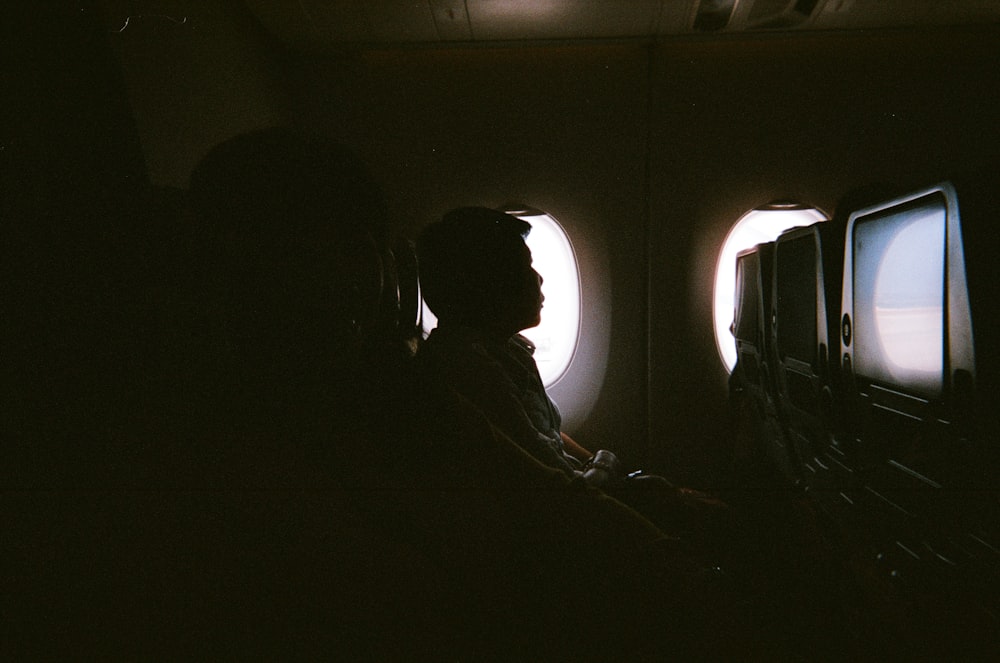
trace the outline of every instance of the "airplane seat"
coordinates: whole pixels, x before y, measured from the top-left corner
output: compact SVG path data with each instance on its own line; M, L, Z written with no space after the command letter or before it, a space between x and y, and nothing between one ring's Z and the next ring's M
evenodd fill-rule
M377 231L330 233L328 212L357 203L298 194L333 189L323 168L340 163L325 150L298 152L293 137L265 132L242 143L229 144L202 163L188 192L150 188L122 206L130 236L121 240L135 337L150 353L132 352L128 393L112 435L121 453L114 461L116 500L62 501L54 511L81 516L67 538L91 560L96 570L69 581L76 569L68 562L44 570L29 564L25 576L75 586L65 590L67 610L54 615L74 635L96 620L104 632L137 633L134 639L83 640L102 654L141 653L152 642L177 637L177 649L211 654L236 651L327 652L385 659L409 647L420 653L446 649L460 619L442 619L433 608L462 595L449 576L397 535L392 524L372 517L378 492L396 489L381 463L381 428L399 401L392 371L398 356L380 352L384 327L398 319L392 261L378 251ZM71 603L84 604L89 595L98 620L75 612ZM142 606L134 615L115 611L116 603ZM110 542L92 537L90 531L109 533ZM346 223L358 219L358 212L348 208ZM257 187L257 177L280 185Z
M850 195L854 201L838 206L836 218L846 220L839 341L840 365L840 442L838 464L849 470L828 491L837 522L864 546L853 551L861 574L906 579L875 599L896 607L907 605L935 625L935 635L965 629L964 616L989 615L990 628L969 628L968 634L995 634L1000 560L996 543L1000 538L1000 504L995 482L1000 463L997 450L997 373L996 256L999 248L994 224L1000 182L994 169L893 193L875 189Z
M774 277L774 340L776 404L787 431L789 459L800 479L813 487L827 469L837 464L827 459L830 444L838 445L831 433L839 426L838 393L840 294L845 223L829 219L811 225L787 230L776 241Z
M831 388L833 417L830 421L830 430L845 446L841 449L848 457L847 462L853 466L858 463L855 439L859 434L860 425L857 401L847 383L851 376L843 370L840 350L843 327L843 313L841 309L844 280L844 257L848 220L851 214L865 208L901 194L900 187L876 182L853 188L841 196L835 205L832 219L826 223L822 254L824 274L830 362L828 366L830 370L829 379Z
M840 312L842 290L844 242L846 229L846 219L835 215L821 230L821 252L824 284L823 291L827 324L826 335L828 342L826 360L823 364L832 399L828 421L836 426L839 419L837 408L841 390L839 370L840 362L838 346L841 328Z
M160 282L163 328L156 331L159 357L149 408L161 414L162 444L147 468L168 482L226 481L234 487L313 484L333 471L333 440L342 425L351 428L373 407L363 396L388 390L380 370L397 359L373 343L396 318L392 264L377 238L384 236L383 196L353 153L323 137L272 127L236 136L211 149L191 174L187 211L164 231L175 236L162 246L164 269ZM323 406L324 400L352 404Z
M1000 204L1000 164L969 174L960 174L952 179L958 198L970 309L972 317L975 364L975 396L969 404L978 429L977 434L993 440L1000 437L1000 408L996 408L996 399L1000 389L1000 316L997 305L998 282L996 268L997 257L1000 253L1000 240L996 232L995 218Z
M997 488L997 477L1000 472L1000 421L1000 310L997 300L1000 283L996 266L1000 250L1000 241L996 229L997 212L1000 207L1000 162L969 175L960 175L952 179L958 198L971 322L974 359L974 376L965 371L953 372L955 417L959 425L955 437L959 442L957 454L965 472L960 490L965 493L957 519L990 545L976 549L978 560L966 561L976 573L969 574L973 581L981 583L977 594L991 615L990 632L996 633L999 626L1000 603L997 599L1000 582L1000 555L997 544L1000 539L1000 492Z
M396 328L400 339L411 354L414 356L423 338L421 326L421 300L418 277L418 264L414 243L407 239L401 239L394 245L392 252L398 296Z
M3 321L0 332L5 364L0 389L6 396L0 419L5 439L0 456L6 486L11 489L106 485L108 463L116 457L116 449L107 441L135 356L129 257L128 197L147 178L140 144L116 58L103 25L89 2L14 9L5 22L15 30L2 39L4 86L14 103L5 110L5 142L0 152L0 170L4 181L0 213L0 261L4 268Z
M774 242L766 242L740 252L737 257L737 289L733 329L737 351L737 362L729 381L731 408L736 418L737 431L733 459L737 472L751 468L766 458L774 460L783 474L792 477L795 473L787 467L785 434L776 404L776 389L774 383L774 362L771 323Z
M136 450L124 431L144 408L140 401L153 371L152 337L156 334L159 299L153 285L160 280L160 242L170 233L165 220L180 214L180 191L155 191L142 181L123 183L113 176L72 172L33 199L19 202L4 230L4 264L10 268L11 297L7 298L8 322L2 333L8 352L7 386L17 405L9 411L3 426L17 442L8 446L5 467L12 469L10 486L60 488L119 487L131 483Z
M1000 309L997 305L998 280L996 264L1000 249L1000 238L996 230L997 211L1000 207L1000 161L994 160L949 178L954 191L958 223L948 225L947 266L962 265L964 270L949 269L947 280L947 370L950 379L945 398L950 407L951 430L943 441L948 445L947 456L939 462L942 467L941 482L951 500L936 506L928 519L935 519L941 530L962 535L961 542L973 541L973 554L959 559L961 573L955 581L965 614L986 615L986 626L972 632L977 636L989 635L991 646L1000 627L1000 555L997 544L1000 539L1000 494L996 482L1000 467L1000 408L996 405L1000 387ZM968 299L961 303L963 293Z

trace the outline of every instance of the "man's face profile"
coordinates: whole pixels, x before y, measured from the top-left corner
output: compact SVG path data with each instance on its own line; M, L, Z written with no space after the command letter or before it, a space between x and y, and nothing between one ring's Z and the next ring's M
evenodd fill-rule
M502 294L503 307L499 311L514 333L537 326L541 321L541 310L543 306L544 297L541 290L542 278L532 266L531 251L522 240L511 254L509 262L509 269L505 283L506 292Z

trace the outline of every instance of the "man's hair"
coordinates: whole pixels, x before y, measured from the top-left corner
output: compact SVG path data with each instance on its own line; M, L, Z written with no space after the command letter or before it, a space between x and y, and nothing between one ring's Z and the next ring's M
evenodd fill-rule
M517 259L522 246L531 229L530 223L498 210L482 207L463 207L446 212L440 221L426 227L417 239L421 292L430 309L442 320L456 320L469 323L481 322L493 307L496 298L502 297L510 282L512 261Z

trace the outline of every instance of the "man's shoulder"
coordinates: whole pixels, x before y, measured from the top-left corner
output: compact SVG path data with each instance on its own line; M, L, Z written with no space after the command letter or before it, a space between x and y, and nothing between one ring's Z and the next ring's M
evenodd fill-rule
M417 353L417 361L419 366L447 371L453 377L481 374L485 370L499 370L496 352L483 338L462 328L448 329L439 328L432 331Z
M464 328L435 328L424 342L417 354L432 357L444 355L455 356L488 356L486 345L478 335Z
M536 350L536 345L527 337L521 334L516 334L508 340L508 347L519 352L526 353L531 356L533 356Z

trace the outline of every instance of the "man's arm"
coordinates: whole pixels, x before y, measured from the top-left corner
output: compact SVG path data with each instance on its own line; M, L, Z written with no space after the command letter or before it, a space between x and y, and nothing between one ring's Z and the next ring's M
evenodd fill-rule
M567 434L564 432L560 432L561 437L565 451L570 455L584 463L593 457L594 454L580 445Z

